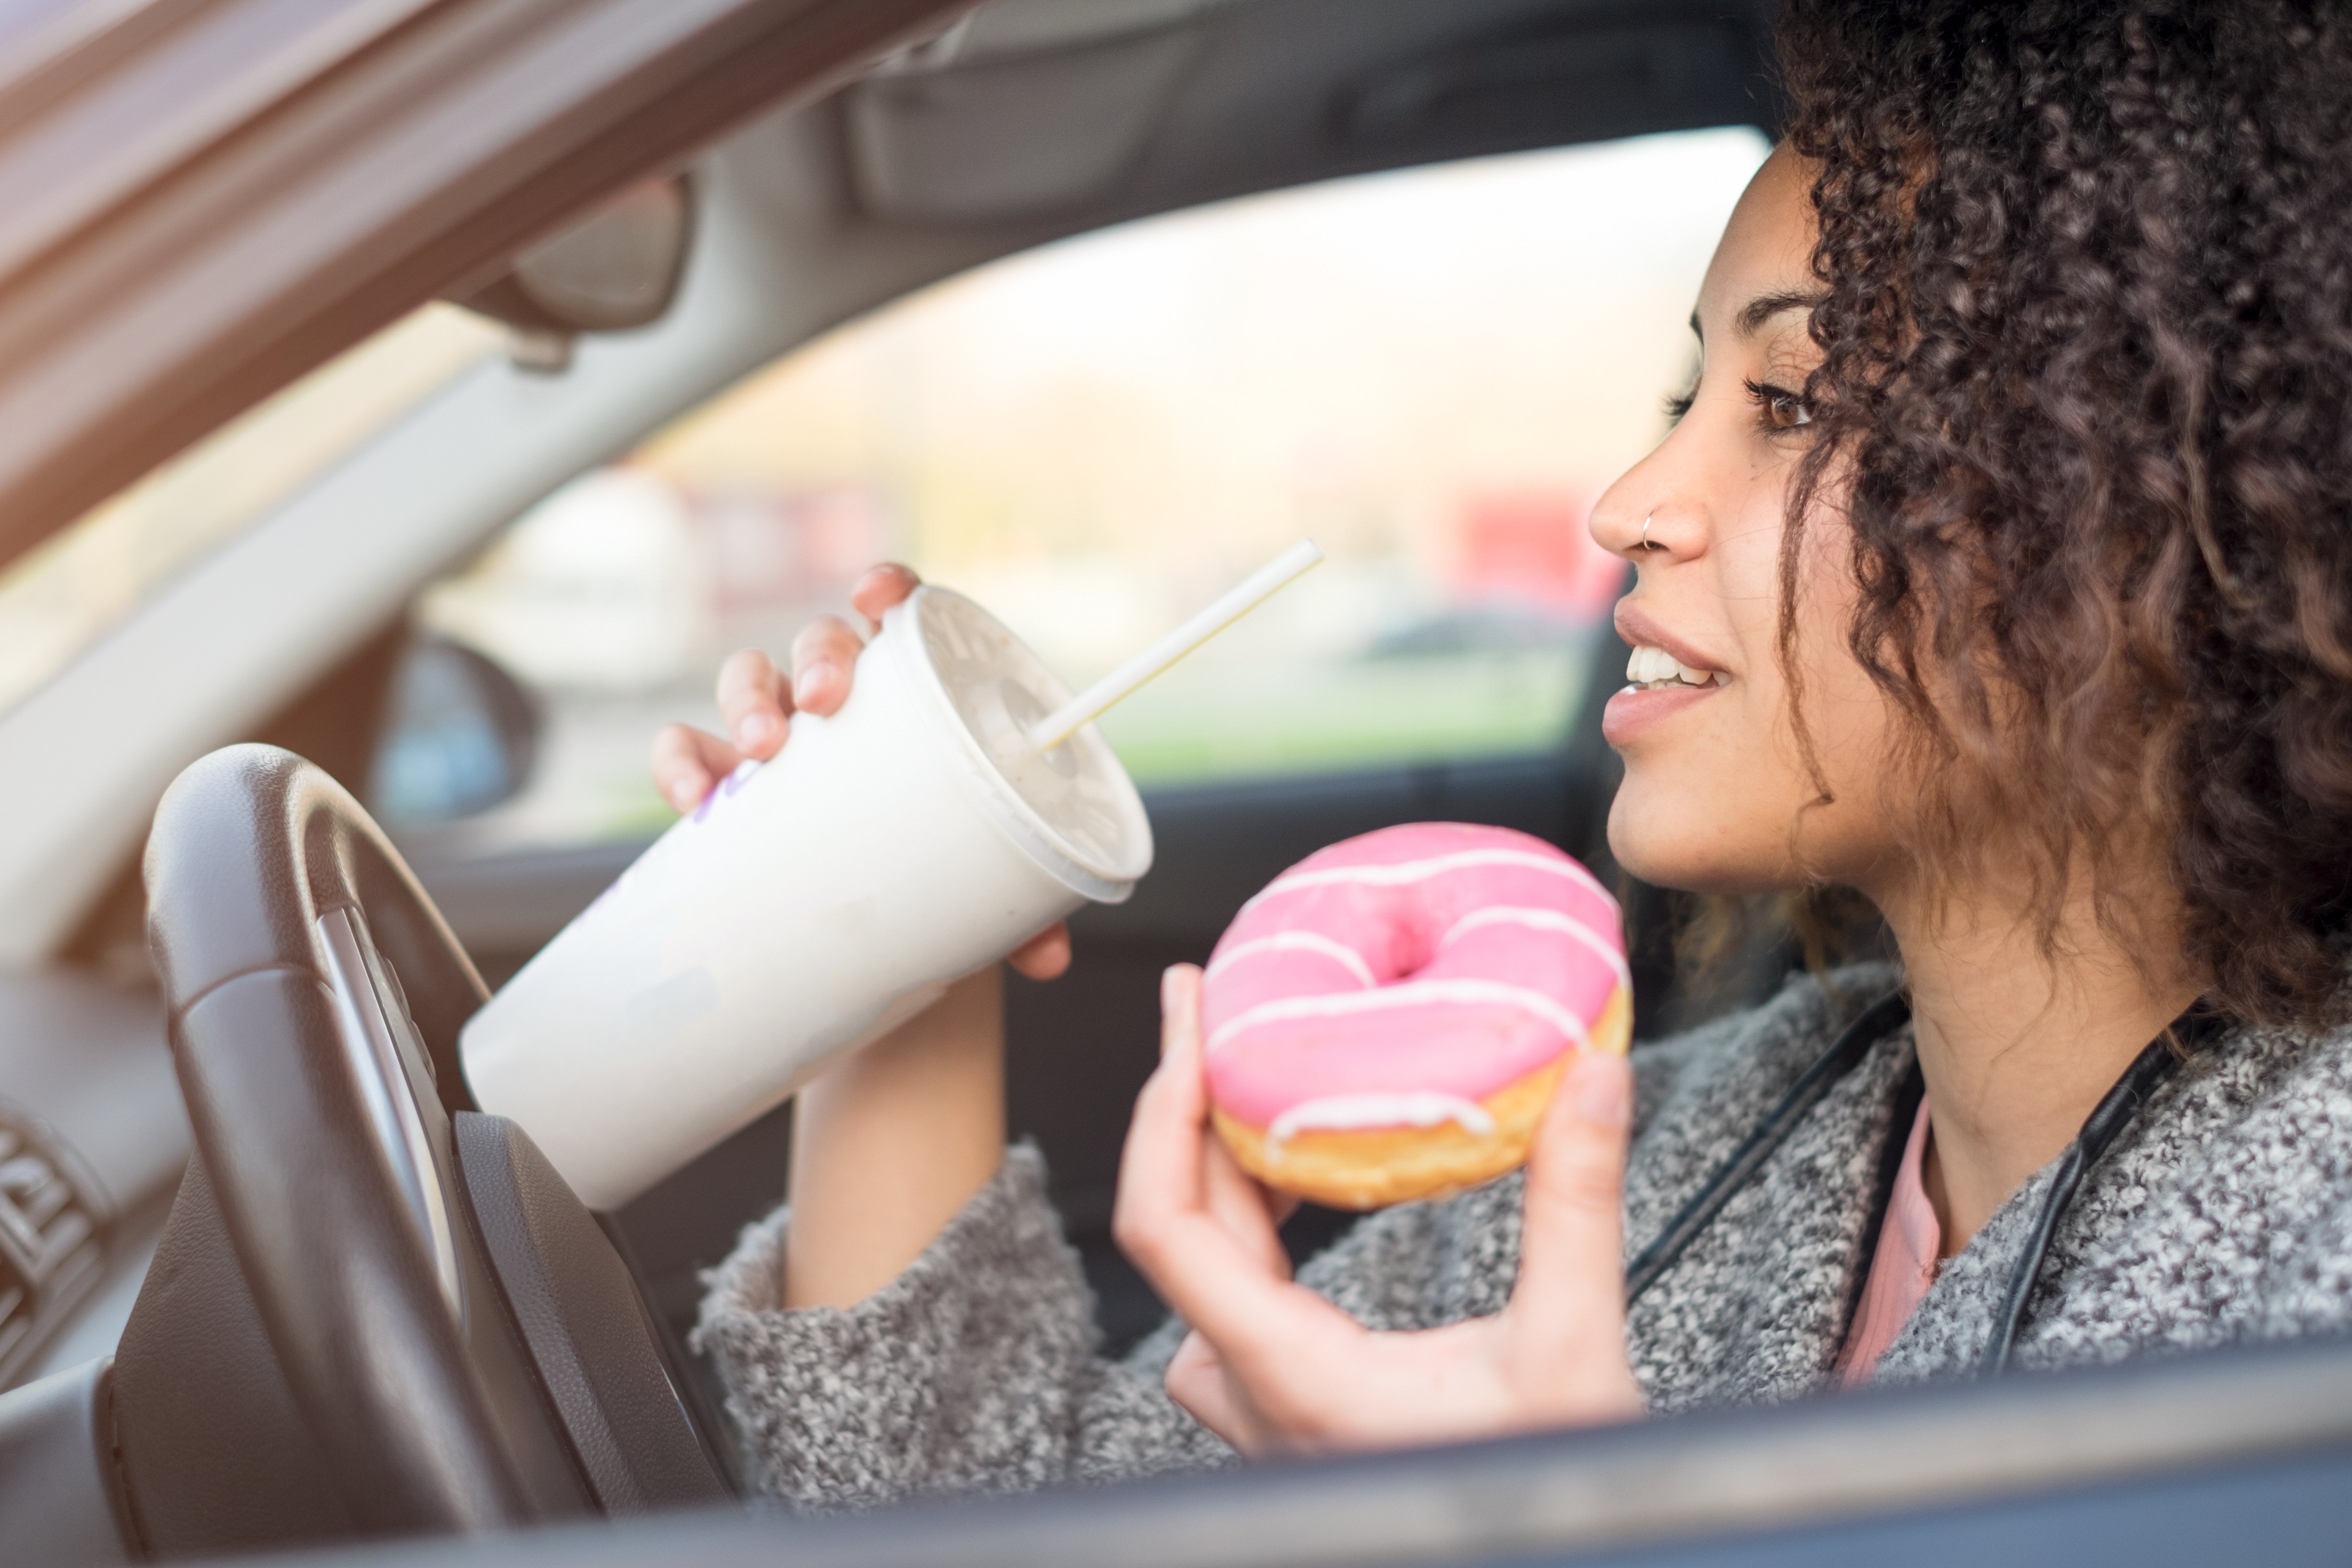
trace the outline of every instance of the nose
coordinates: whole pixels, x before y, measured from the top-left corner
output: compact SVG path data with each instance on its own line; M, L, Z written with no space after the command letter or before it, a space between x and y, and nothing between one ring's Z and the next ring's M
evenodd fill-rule
M1638 565L1669 558L1675 553L1674 540L1677 532L1672 521L1673 505L1623 502L1612 505L1613 496L1606 496L1591 515L1590 526L1594 540L1606 550Z
M1688 420L1672 430L1664 441L1619 478L1598 500L1588 524L1596 542L1603 548L1639 567L1691 561L1706 551L1707 535L1707 471L1701 453L1692 448Z

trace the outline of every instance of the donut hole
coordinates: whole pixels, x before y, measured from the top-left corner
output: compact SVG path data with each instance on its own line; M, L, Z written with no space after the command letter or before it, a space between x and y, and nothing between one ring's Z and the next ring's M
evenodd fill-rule
M1383 987L1411 981L1435 960L1445 928L1438 910L1416 889L1381 889L1377 901L1377 917L1385 937L1383 951L1377 955L1368 955L1376 983Z

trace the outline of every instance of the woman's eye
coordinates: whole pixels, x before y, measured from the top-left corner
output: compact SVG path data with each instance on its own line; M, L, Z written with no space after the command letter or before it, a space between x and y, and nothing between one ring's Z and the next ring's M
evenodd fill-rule
M1748 381L1744 384L1758 408L1760 422L1768 431L1786 431L1810 424L1812 420L1810 409L1800 395L1782 386Z
M1696 387L1682 393L1670 395L1664 402L1664 411L1670 426L1677 424L1690 412L1696 402Z

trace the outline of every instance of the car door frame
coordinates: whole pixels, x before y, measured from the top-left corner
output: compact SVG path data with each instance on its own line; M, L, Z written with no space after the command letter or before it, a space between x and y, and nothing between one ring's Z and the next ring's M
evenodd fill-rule
M619 186L670 169L734 125L782 101L824 90L882 55L935 31L961 7L950 0L152 0L147 5L70 7L0 55L0 565L193 440L427 299L462 289Z

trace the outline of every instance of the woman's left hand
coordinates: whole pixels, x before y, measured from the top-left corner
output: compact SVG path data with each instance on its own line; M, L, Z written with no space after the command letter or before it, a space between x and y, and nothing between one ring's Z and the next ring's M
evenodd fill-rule
M1420 1445L1638 1417L1646 1410L1625 1352L1621 1192L1632 1097L1631 1070L1620 1057L1577 1052L1536 1138L1527 1170L1519 1276L1502 1312L1424 1331L1374 1332L1289 1277L1274 1198L1240 1171L1210 1123L1199 1017L1200 971L1180 965L1164 979L1162 1061L1139 1097L1123 1155L1114 1226L1120 1247L1192 1330L1165 1374L1170 1396L1205 1426L1248 1457Z

